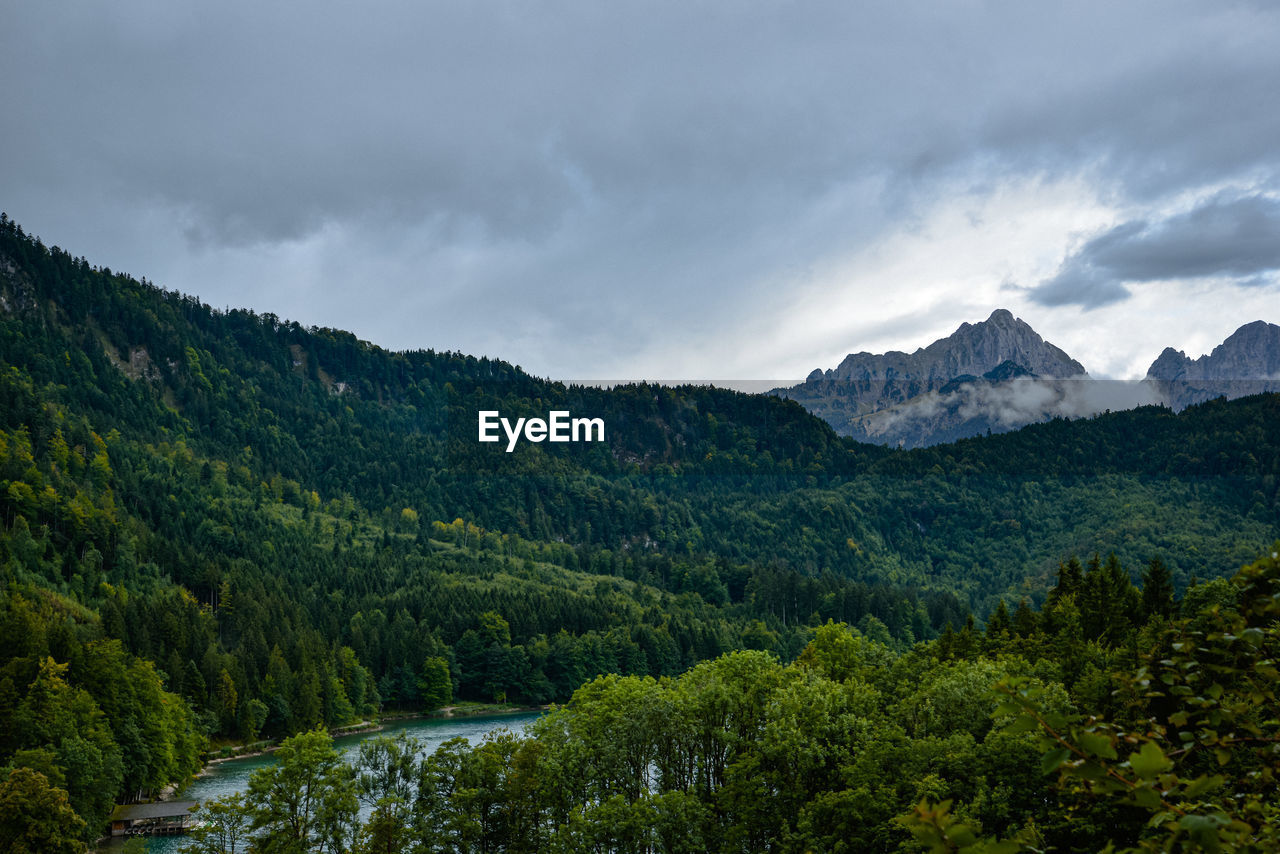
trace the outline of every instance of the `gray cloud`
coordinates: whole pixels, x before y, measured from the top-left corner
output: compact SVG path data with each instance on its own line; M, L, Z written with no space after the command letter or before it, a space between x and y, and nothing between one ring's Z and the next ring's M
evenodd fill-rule
M1129 289L1106 272L1086 263L1078 262L1073 258L1066 262L1056 275L1031 290L1030 295L1032 300L1046 306L1079 305L1089 308L1096 308L1125 300L1131 295Z
M1153 223L1143 220L1120 224L1087 241L1079 250L1066 259L1056 275L1032 290L1032 299L1044 305L1074 304L1092 308L1123 300L1130 295L1124 283L1211 277L1231 278L1245 286L1266 284L1265 274L1280 268L1280 200L1261 195L1229 196L1220 194L1190 210Z
M1119 227L1091 241L1084 250L1096 264L1111 270L1125 280L1144 281L1217 275L1248 276L1280 267L1280 200L1255 195L1233 199L1217 197L1190 211L1155 224L1137 223Z
M304 321L346 327L389 346L459 348L509 358L541 372L580 376L601 369L636 375L653 355L713 324L725 329L775 310L777 283L815 263L853 253L913 224L956 187L981 193L1007 179L1082 177L1106 196L1154 210L1185 190L1245 181L1274 186L1280 173L1280 112L1271 108L1280 79L1279 10L1264 6L1156 2L1072 4L1068 9L1001 1L952 7L929 3L596 3L555 0L548 4L422 2L177 4L124 0L110 4L73 2L10 4L0 36L0 109L7 135L0 165L0 204L26 228L91 259L224 304L245 304ZM1085 278L1092 305L1122 297L1122 287ZM1038 294L1043 303L1071 303L1067 279ZM867 321L893 311L868 306ZM603 346L617 364L599 366Z

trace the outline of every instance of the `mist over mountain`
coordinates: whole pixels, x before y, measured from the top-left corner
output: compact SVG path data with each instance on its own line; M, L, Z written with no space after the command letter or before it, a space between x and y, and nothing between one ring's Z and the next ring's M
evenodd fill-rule
M1084 418L1108 411L1120 411L1146 405L1163 405L1158 389L1146 382L1101 380L1086 378L1044 378L1025 372L1001 380L999 368L980 377L957 378L938 391L925 393L900 405L859 416L853 421L848 435L861 441L911 448L922 447L989 433L1003 433L1057 418L1073 419Z
M1031 326L1005 309L996 309L985 322L961 324L954 334L909 354L895 350L881 355L862 352L848 355L834 370L814 370L803 383L774 393L799 402L842 434L878 444L917 446L994 431L1003 431L1046 419L1045 408L1069 416L1089 407L1078 396L1078 384L1041 388L1032 380L1076 380L1089 377L1084 367L1064 351L1042 338Z

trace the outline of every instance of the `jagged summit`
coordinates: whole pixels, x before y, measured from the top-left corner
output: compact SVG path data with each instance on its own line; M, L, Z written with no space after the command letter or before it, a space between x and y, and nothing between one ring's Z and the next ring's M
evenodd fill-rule
M1150 366L1146 379L1157 384L1172 407L1179 410L1189 405L1222 396L1233 397L1280 389L1280 326L1259 320L1241 326L1208 354L1192 360L1184 352L1170 347L1165 349Z
M1147 379L1173 380L1182 376L1186 370L1186 364L1190 361L1184 352L1171 347L1166 347L1152 364L1147 373Z
M954 333L912 353L893 351L880 354L864 352L852 353L830 370L814 370L802 384L775 392L795 399L844 435L887 443L931 443L934 433L951 438L989 429L986 419L972 424L952 424L956 417L946 416L947 425L934 424L933 416L920 417L919 401L929 401L928 412L940 411L931 398L953 394L967 387L1001 385L1021 378L1055 380L1088 376L1081 364L1041 337L1029 324L1006 309L997 309L984 321L960 324ZM892 431L908 420L911 424L909 437ZM900 420L899 413L904 406L912 407L910 419ZM878 419L882 411L890 417Z
M1143 383L1073 381L1089 378L1083 366L1007 310L997 309L982 323L962 323L953 334L909 354L896 350L879 355L863 352L848 355L835 369L813 371L803 384L774 392L796 400L841 433L864 441L909 447L927 445L992 431L999 432L1058 417L1075 418L1146 404L1162 404L1177 409L1219 397L1231 398L1280 390L1280 326L1259 320L1240 327L1209 354L1193 359L1175 348L1165 348L1151 366Z
M997 309L983 322L961 324L954 333L910 354L895 350L880 355L864 352L849 354L835 369L813 371L803 384L778 392L796 399L846 433L849 418L897 405L911 398L934 391L963 376L981 377L1009 362L1018 369L1004 368L1005 375L1022 373L1045 377L1062 378L1086 375L1084 367L1059 348L1044 340L1031 326L1005 309Z
M1007 361L1012 361L1027 371L1041 376L1068 377L1086 373L1085 368L1059 348L1044 340L1031 326L1004 309L997 309L985 322L961 324L952 335L908 354L900 351L891 351L879 356L864 352L849 355L834 369L823 373L823 378L845 381L881 378L908 377L924 384L923 390L930 390L962 374L982 375Z
M1241 326L1210 353L1193 360L1180 351L1170 347L1165 349L1148 370L1147 378L1168 381L1180 379L1193 380L1254 380L1280 377L1280 326L1259 320Z

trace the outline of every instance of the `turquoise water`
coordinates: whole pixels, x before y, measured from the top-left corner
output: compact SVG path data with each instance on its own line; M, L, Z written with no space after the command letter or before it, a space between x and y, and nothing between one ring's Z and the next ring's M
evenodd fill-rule
M535 712L503 715L451 718L420 719L390 722L379 732L357 734L334 739L334 746L350 761L355 755L361 741L375 735L395 735L402 732L421 741L426 755L433 751L446 740L460 736L475 744L488 733L502 728L518 734L539 715ZM199 801L246 790L252 772L275 761L271 754L212 764L203 776L197 778L185 789L175 795L174 799ZM177 854L186 840L182 837L157 837L148 839L148 854ZM118 846L110 845L107 850Z

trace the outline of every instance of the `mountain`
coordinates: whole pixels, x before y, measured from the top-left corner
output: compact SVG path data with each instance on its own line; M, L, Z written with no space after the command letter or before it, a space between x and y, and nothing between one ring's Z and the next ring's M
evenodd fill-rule
M812 372L804 383L773 393L799 402L840 433L864 441L895 446L915 447L993 431L1007 430L1052 417L1058 411L1024 406L989 407L986 391L1022 380L1011 393L1001 395L1011 402L1032 386L1026 380L1086 379L1086 369L1061 349L1044 340L1032 327L1006 310L998 308L985 322L962 324L954 333L910 354L894 351L879 355L863 352L847 356L834 370ZM1068 386L1057 389L1057 397L1068 397Z
M1116 543L1113 497L1132 489L1132 508L1173 502L1161 512L1239 556L1240 530L1220 515L1242 512L1239 489L1188 496L1179 484L1151 493L1137 477L1177 478L1234 473L1255 477L1259 451L1195 410L1169 423L1151 411L1010 437L950 446L942 458L923 451L905 454L843 438L793 400L699 386L576 387L535 377L499 359L433 351L390 352L341 330L312 328L238 308L223 313L184 295L105 269L28 236L11 222L0 223L0 422L37 456L51 453L58 429L71 449L112 464L116 521L143 537L114 535L95 547L112 584L144 564L208 601L227 574L243 573L248 554L280 584L296 561L294 583L310 587L331 571L338 580L352 559L332 527L321 526L322 557L305 548L271 549L262 508L285 507L367 520L342 524L357 546L412 531L432 540L432 523L458 521L544 546L568 569L592 568L678 594L694 585L689 572L711 560L732 604L746 601L747 578L766 567L891 587L951 595L978 609L1072 551L1118 549L1122 559L1144 560L1168 535L1147 525ZM880 362L914 366L938 392L1016 389L1038 377L1080 374L1080 366L1006 311L914 354L888 354ZM542 418L555 409L603 419L604 442L492 444L477 443L477 414L493 409L510 418ZM99 539L70 490L45 493L50 478L31 477L31 498L18 486L1 496L82 551ZM997 462L1006 477L1036 476L1036 488L1012 506L988 474ZM904 637L910 611L877 606L875 616ZM231 513L218 490L243 488L250 507ZM936 470L960 479L934 495L920 480ZM1064 502L1080 510L1069 516L1048 518L1043 508ZM1269 486L1242 508L1269 507L1276 490ZM1258 406L1232 410L1242 424L1264 417ZM449 644L473 612L468 606L443 636ZM987 525L993 503L1016 528ZM318 587L314 613L332 621L332 610ZM15 458L7 481L24 481L29 467ZM914 634L945 625L942 606ZM1094 494L1099 477L1125 480ZM1087 460L1075 459L1084 436L1091 445ZM1012 530L1022 531L1018 549L1005 542ZM177 467L173 453L196 461Z
M1210 353L1193 360L1177 349L1166 348L1149 368L1146 379L1158 388L1163 399L1174 409L1179 411L1190 405L1219 397L1235 398L1253 394L1280 390L1280 326L1259 320L1240 327Z
M341 330L310 327L239 308L225 312L46 245L0 215L0 768L18 756L68 783L72 805L95 832L115 793L160 789L190 772L203 745L340 725L388 707L419 711L448 684L461 700L563 701L596 673L668 677L730 649L758 649L791 661L826 621L845 622L899 649L941 634L1007 599L1041 601L1065 558L1110 553L1131 571L1161 554L1176 586L1231 571L1273 538L1280 515L1280 394L1195 405L1178 414L1157 406L908 451L855 443L790 400L699 386L579 387L535 377L500 359L437 351L390 352ZM999 312L939 360L936 390L968 374L956 388L1009 386L1048 373L1019 322ZM605 422L603 442L523 442L512 449L477 441L477 414L494 410L513 420L564 410ZM1021 351L987 366L975 353L1025 338Z
M893 351L882 355L852 353L833 371L815 370L802 384L773 393L799 402L842 434L858 441L903 448L922 447L988 433L1005 432L1056 418L1079 418L1146 405L1164 405L1180 411L1190 405L1221 397L1231 399L1280 389L1280 326L1259 321L1242 326L1209 354L1194 360L1169 347L1155 360L1143 382L1091 380L1081 365L1005 310L996 310L986 322L961 325L957 332L911 354Z
M225 574L242 572L246 554L259 554L256 566L297 561L298 583L307 585L350 560L343 541L334 556L333 527L321 527L325 558L300 549L263 550L274 538L247 534L266 522L261 507L291 506L310 521L318 506L369 527L342 525L358 546L412 530L430 540L434 523L458 521L545 546L571 569L608 566L608 573L680 593L691 566L714 560L731 602L745 601L746 579L761 566L957 595L977 608L1074 550L1119 548L1121 558L1143 559L1166 535L1147 526L1117 546L1111 513L1091 513L1137 483L1108 486L1100 501L1089 479L1254 474L1259 451L1213 423L1210 438L1190 439L1211 424L1199 410L1171 422L1148 410L1092 422L946 447L946 454L903 454L843 438L792 400L700 386L573 387L535 377L499 359L436 351L390 352L341 330L312 328L238 308L225 312L45 246L8 221L0 227L0 423L39 460L60 442L113 466L116 523L144 537L114 534L95 547L113 584L143 564L208 600ZM973 388L1008 389L1040 377L1079 374L1083 368L1003 310L984 323L963 325L954 336L915 353L852 357L845 363L912 365L938 393ZM492 409L514 419L563 410L605 421L605 442L521 444L512 451L476 441L477 413ZM43 492L51 477L31 478L31 497L17 486L0 496L82 552L100 538L70 491ZM1134 508L1168 501L1184 527L1212 538L1210 500L1239 512L1237 490L1186 500L1179 486L1133 499ZM982 521L1004 498L986 475L997 462L1005 476L1042 478L1032 498L999 511L1025 533L1019 549L1007 548L1006 531ZM932 498L919 481L936 469L961 479ZM230 514L219 490L244 488L250 509ZM1063 500L1083 510L1069 517L1045 519L1041 508ZM1242 424L1264 417L1260 404L1231 410ZM898 632L910 621L882 607L876 616ZM1223 545L1233 557L1242 538L1223 522ZM23 482L30 467L15 456L7 482ZM956 514L941 538L936 506ZM1091 444L1088 460L1074 457L1085 436ZM1267 508L1275 490L1268 486L1257 503ZM315 614L334 617L321 595Z

